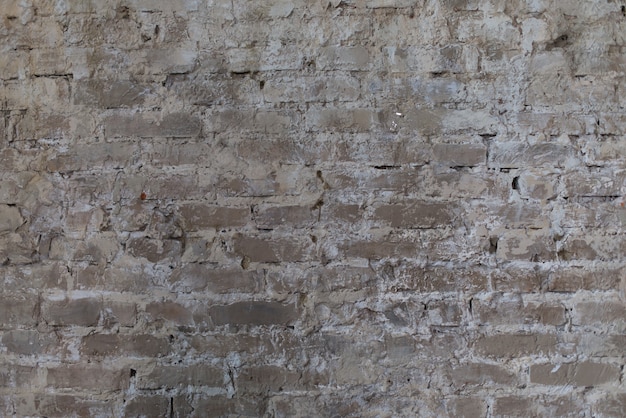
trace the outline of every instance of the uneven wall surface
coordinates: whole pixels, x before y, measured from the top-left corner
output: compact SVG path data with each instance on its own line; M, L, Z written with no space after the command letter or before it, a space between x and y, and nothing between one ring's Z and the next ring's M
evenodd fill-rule
M626 353L626 210L624 203L626 172L626 4L621 1L445 0L108 0L0 0L0 416L160 416L377 417L626 416L624 357Z

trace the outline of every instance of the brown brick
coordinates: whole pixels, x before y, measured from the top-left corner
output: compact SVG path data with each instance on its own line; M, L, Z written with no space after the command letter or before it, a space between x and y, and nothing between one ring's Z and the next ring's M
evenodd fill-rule
M179 387L196 386L204 386L220 388L225 386L224 379L225 371L219 368L213 366L200 364L191 364L187 365L156 365L153 370L147 371L137 370L137 388L142 389L173 389Z
M526 417L534 415L536 400L532 398L519 396L503 396L495 399L493 407L493 413L495 416L518 417Z
M540 167L544 166L551 167L563 167L567 159L574 155L574 150L571 146L550 142L531 144L512 142L492 142L489 151L489 166L500 168L517 168Z
M38 393L29 393L31 394L15 396L14 399L15 412L20 416L42 416L60 418L74 415L81 416L89 416L94 415L111 416L115 416L115 411L114 403L110 401L103 401L77 395L44 394Z
M621 267L589 266L582 267L570 266L564 266L550 274L547 290L555 292L575 292L579 290L600 290L605 291L617 289L624 274Z
M136 396L126 402L124 412L124 416L135 417L171 417L170 411L171 401L170 397L165 395L161 396Z
M497 259L503 261L523 261L542 262L554 260L557 258L556 245L546 230L534 230L508 230L499 238L496 253Z
M386 223L395 228L432 228L450 226L453 222L456 206L451 204L411 201L413 202L404 202L397 204L380 206L375 211L375 220Z
M433 148L433 154L435 162L452 167L468 166L470 167L485 164L486 160L486 147L482 144L436 144Z
M551 364L535 364L530 366L530 382L545 385L556 385L563 386L567 385L582 386L595 386L610 383L615 383L619 379L620 373L620 365L599 363L587 361L579 363Z
M86 297L87 298L73 299L49 300L44 302L42 309L43 316L47 323L51 325L66 326L72 325L83 326L97 326L100 315L104 305L102 299Z
M453 292L457 291L476 292L487 290L488 286L488 278L489 272L479 269L460 267L450 267L428 266L424 267L406 262L394 269L394 274L395 280L389 284L389 290L415 290L421 292Z
M482 416L485 416L487 409L487 405L484 399L473 397L456 397L446 400L446 411L450 416L462 418L470 418Z
M0 385L4 388L14 387L15 388L26 387L33 388L38 386L37 377L37 371L36 367L16 365L4 362L3 367L0 371Z
M195 231L210 228L223 228L241 226L245 225L249 221L251 217L249 208L230 208L200 203L181 204L180 211L186 231Z
M174 271L169 279L172 287L179 292L195 292L208 291L219 294L230 293L246 293L258 291L263 281L264 273L262 270L252 271L246 271L239 269L220 269L213 265L207 264L190 263Z
M104 122L105 133L107 137L194 137L200 134L202 124L200 120L193 116L182 113L174 113L164 116L161 120L151 119L142 114L138 113L133 116L110 116Z
M565 322L565 307L557 303L549 302L532 302L524 303L520 295L516 294L491 294L489 299L473 300L473 309L474 317L482 324L508 324L541 323L547 325L563 325Z
M0 233L13 232L24 223L24 220L20 213L19 209L17 207L0 204Z
M318 63L321 69L339 69L361 71L368 69L370 57L368 50L364 47L357 46L353 47L329 46L323 48L320 52Z
M236 254L242 257L246 257L253 262L264 262L268 263L289 262L306 261L311 259L312 248L313 244L310 240L300 239L295 237L291 239L279 238L274 239L248 236L238 234L233 237L234 250Z
M94 80L90 80L85 81L81 80L75 84L74 99L74 104L96 106L107 109L133 107L141 105L149 98L154 97L154 93L151 85L125 80L112 80L114 81Z
M133 238L128 241L127 242L125 247L129 255L139 258L144 258L153 263L171 260L178 258L182 252L182 241L169 239L163 240L144 238Z
M4 328L17 326L26 327L36 325L39 304L37 295L21 294L0 294L0 326Z
M487 387L498 386L510 386L515 384L518 380L517 376L505 368L497 365L476 363L472 363L462 365L450 366L446 374L451 380L453 387L462 388L468 386L472 387L479 386Z
M69 172L81 170L102 169L116 169L125 167L131 164L137 151L137 145L130 143L119 143L84 144L75 145L63 153L59 153L51 155L47 162L47 170L54 172Z
M3 333L1 338L2 344L6 348L8 352L23 355L37 355L47 353L59 346L59 339L56 335L49 333L42 333L37 331L25 330L14 330Z
M318 210L314 204L309 206L290 206L272 207L259 209L254 219L258 229L272 229L284 226L292 228L302 228L311 226L318 220Z
M238 302L228 305L214 305L209 308L209 314L214 324L218 326L231 324L234 325L268 325L277 324L284 325L296 320L300 316L294 304L284 304L276 302L251 301L245 302Z
M82 354L90 356L116 356L157 357L169 354L171 348L167 339L144 334L127 335L113 334L91 334L82 338L81 349Z
M617 327L622 330L626 328L626 305L623 301L613 297L615 295L606 295L601 300L599 296L595 296L598 300L579 300L575 305L572 314L572 324L577 325L611 325Z
M53 368L48 368L47 373L47 386L55 389L68 388L93 391L109 391L122 390L128 388L128 376L127 371L104 366L99 366L84 364L64 364Z
M498 358L505 360L523 356L547 355L558 351L557 340L556 335L538 334L499 334L501 335L484 336L477 340L473 347L476 353L486 356Z
M168 301L163 302L155 302L149 303L146 307L146 311L153 319L157 319L169 321L179 325L191 325L193 322L193 318L191 310L178 303Z
M623 392L619 393L608 394L602 398L598 399L592 406L594 412L594 416L605 417L619 417L624 415L624 411L626 411L626 393Z
M257 366L243 369L240 373L236 382L237 389L245 393L275 393L285 391L301 390L307 388L314 388L318 385L322 385L327 384L327 378L315 374L311 376L306 376L308 372L304 372L297 370L290 370L285 367L277 366Z

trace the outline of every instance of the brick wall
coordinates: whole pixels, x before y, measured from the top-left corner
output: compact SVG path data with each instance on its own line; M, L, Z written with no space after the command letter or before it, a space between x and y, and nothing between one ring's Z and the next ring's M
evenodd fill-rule
M623 381L626 340L625 75L626 3L620 1L443 0L118 0L50 1L0 0L0 416L79 416L229 416L477 417L526 416L621 417L626 415L626 387Z

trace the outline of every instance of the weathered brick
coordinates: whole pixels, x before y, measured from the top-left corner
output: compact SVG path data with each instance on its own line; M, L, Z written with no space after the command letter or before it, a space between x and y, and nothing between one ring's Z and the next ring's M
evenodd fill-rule
M372 129L378 122L378 115L370 109L349 109L351 110L332 108L312 108L306 115L306 129L313 132L324 131L366 132Z
M101 366L103 365L76 364L62 364L56 367L48 367L47 374L46 386L59 389L64 388L69 388L92 391L111 391L122 390L128 388L129 378L126 369L121 370L116 368ZM97 375L97 379L93 378Z
M284 304L277 302L251 301L247 302L238 302L228 305L214 305L209 308L209 314L214 324L218 326L231 324L234 325L284 325L292 322L298 319L299 315L299 311L294 304Z
M503 261L512 261L516 260L523 261L542 262L554 260L557 256L556 246L548 231L542 230L531 230L507 230L497 241L496 258Z
M537 412L535 410L536 400L530 397L514 396L503 396L495 399L493 406L493 412L495 416L518 417L526 417Z
M157 357L167 355L171 349L169 342L166 338L160 338L149 335L144 335L140 334L134 335L106 334L91 334L82 338L81 347L81 353L88 356L116 356L121 355L137 357Z
M368 50L366 47L356 46L329 46L321 49L316 64L319 69L338 70L336 69L355 71L364 71L369 68L370 60L370 55Z
M522 356L547 355L558 351L556 335L546 334L498 334L500 335L484 336L477 340L473 347L476 353L487 356L504 359L508 359Z
M488 164L490 167L503 168L552 167L564 167L569 158L574 157L574 151L572 147L558 143L549 142L532 144L513 142L492 142L489 151L489 160Z
M0 372L0 385L5 388L13 387L14 388L27 387L34 388L38 386L37 371L35 367L10 364L3 362L3 368Z
M486 163L486 147L482 144L436 144L433 148L433 154L435 162L453 167L464 166L476 166Z
M318 211L314 204L309 206L291 206L273 207L258 209L258 213L254 216L254 220L258 228L263 229L273 229L284 225L293 228L301 228L311 226L317 221L318 215Z
M180 325L191 325L193 322L192 310L178 303L169 301L162 302L151 302L146 307L146 313L156 320L165 320Z
M264 275L263 271L246 271L239 269L220 269L210 264L206 264L190 263L181 268L174 271L168 280L175 291L182 292L197 292L208 291L219 294L230 293L241 293L254 292L260 288Z
M623 330L626 329L626 305L623 300L615 298L614 295L609 294L600 299L596 299L590 300L586 297L579 298L576 302L572 314L572 323L576 325L594 325L598 326L607 325L616 327Z
M454 205L447 203L438 203L428 202L410 201L396 204L379 206L375 211L375 219L380 220L395 228L432 228L450 226L455 216L454 211L459 209Z
M617 289L624 274L621 267L598 266L596 267L568 266L559 268L550 274L547 289L554 292L575 292L579 290L596 290L605 291Z
M503 367L491 364L469 363L470 364L455 365L449 366L446 374L454 387L458 388L484 386L482 387L505 386L515 385L519 378L515 374Z
M38 320L39 308L40 304L37 295L27 294L10 294L4 293L0 295L0 324L3 328L24 327L29 327L35 325Z
M564 324L566 320L565 312L565 308L561 303L547 302L525 302L519 294L491 294L487 299L474 299L472 304L474 316L480 324L512 324L539 323L558 326Z
M153 98L155 94L151 85L124 80L115 80L111 81L105 80L82 80L77 83L74 95L74 104L83 105L96 106L107 109L124 108L129 108L136 107L145 103L148 99Z
M205 204L201 203L190 203L181 206L180 211L186 231L195 231L210 228L221 228L241 226L245 225L250 219L250 208L231 208Z
M126 402L125 408L124 410L125 416L148 417L162 417L171 416L170 411L171 401L170 397L164 396L136 396Z
M0 204L0 233L13 232L18 228L24 223L24 219L21 214L17 207L8 205Z
M487 406L486 402L482 399L474 397L457 397L446 400L446 412L451 416L462 418L468 418L472 417L483 416L486 414Z
M182 241L170 239L162 240L151 239L143 237L144 238L134 238L127 241L125 247L128 254L134 257L147 259L149 262L156 263L175 259L181 256L182 250Z
M602 417L618 417L622 415L626 409L626 393L618 393L610 394L602 398L597 400L592 406L594 412L597 416Z
M201 121L197 118L188 114L182 113L173 113L166 115L160 119L139 113L132 116L127 116L117 115L106 118L104 122L104 129L107 137L138 137L142 138L151 137L194 137L200 134L202 126Z
M38 355L50 352L53 349L59 347L59 339L57 336L50 333L42 333L37 331L27 330L14 330L3 333L1 338L2 344L6 348L8 352L23 355Z
M179 387L196 386L204 386L220 388L225 385L224 379L225 371L214 366L198 364L192 365L155 365L152 370L137 370L137 388L142 389L174 389Z
M273 239L249 236L238 234L233 238L234 252L238 255L244 257L253 262L264 262L268 263L289 262L306 261L312 257L312 242L297 238L293 239L277 238Z
M90 396L35 393L13 396L14 401L13 403L16 413L21 416L32 416L65 417L74 414L78 416L85 416L96 415L111 416L115 414L114 409L113 402L93 399Z
M599 363L588 361L577 363L551 364L534 364L530 366L530 382L538 384L563 386L567 385L580 386L596 386L615 382L619 379L620 373L620 365Z

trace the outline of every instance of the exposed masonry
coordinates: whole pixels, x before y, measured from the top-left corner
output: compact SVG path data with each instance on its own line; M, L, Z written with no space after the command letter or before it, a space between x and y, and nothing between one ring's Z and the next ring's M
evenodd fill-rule
M75 416L460 417L541 416L626 417L624 358L626 351L626 210L624 203L626 172L626 5L623 1L443 0L99 0L65 1L0 0L0 416Z

